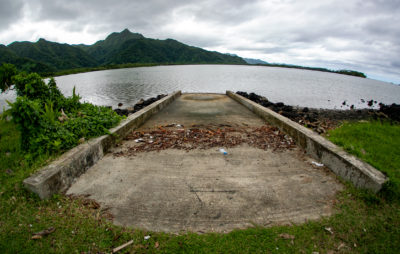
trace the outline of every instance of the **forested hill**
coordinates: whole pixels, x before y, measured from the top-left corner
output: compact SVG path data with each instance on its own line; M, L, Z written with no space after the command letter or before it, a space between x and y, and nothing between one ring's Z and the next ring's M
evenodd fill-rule
M140 34L131 32L127 29L119 33L112 33L104 40L99 41L92 45L73 45L56 43L41 39L35 43L31 42L15 42L5 46L0 44L0 63L6 62L14 64L21 70L45 73L80 68L88 68L112 65L136 63L157 64L188 64L207 63L212 64L216 63L223 64L247 64L242 58L221 53L208 51L200 48L189 46L171 39L163 40L159 40L147 38Z

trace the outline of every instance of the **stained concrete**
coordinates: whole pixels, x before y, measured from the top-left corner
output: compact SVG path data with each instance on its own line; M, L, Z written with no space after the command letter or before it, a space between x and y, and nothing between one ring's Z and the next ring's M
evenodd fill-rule
M255 114L227 96L222 94L183 94L178 98L169 106L163 109L160 113L155 115L146 122L144 124L140 129L147 129L156 127L162 125L167 125L173 123L180 124L185 126L198 125L220 125L218 124L237 126L261 126L265 124L264 120L256 116Z
M296 140L297 144L301 147L312 157L328 166L337 175L353 183L356 187L368 189L374 192L378 192L389 179L384 174L367 163L366 163L352 155L349 154L341 148L337 146L317 133L275 112L243 97L237 94L227 91L227 95L237 101L260 117L264 119L270 124L277 127L282 131L288 134Z
M157 152L142 153L132 158L114 158L110 154L92 168L69 189L68 194L87 195L109 208L114 217L114 224L141 228L154 231L175 232L183 231L206 232L212 231L225 232L237 228L243 228L257 224L266 226L284 223L299 223L309 219L317 219L321 216L330 215L332 201L336 192L342 186L336 182L334 177L326 170L313 168L297 151L289 151L278 153L247 147L228 148L228 155L224 156L216 149L190 151L168 150Z
M217 149L193 150L188 152L172 149L156 152L139 153L132 157L114 157L112 153L106 155L75 182L66 194L87 195L96 200L113 214L115 224L155 231L176 232L184 231L205 232L226 232L236 228L244 228L256 224L264 226L279 224L299 223L331 214L333 201L337 191L341 190L342 186L331 172L323 167L316 168L300 149L288 150L279 152L267 151L247 146L226 149L229 155L222 155ZM228 125L233 126L265 126L265 122L241 105L224 95L202 94L184 94L145 123L139 130L153 129L158 126L176 123L186 126ZM129 147L133 141L125 141L113 151Z

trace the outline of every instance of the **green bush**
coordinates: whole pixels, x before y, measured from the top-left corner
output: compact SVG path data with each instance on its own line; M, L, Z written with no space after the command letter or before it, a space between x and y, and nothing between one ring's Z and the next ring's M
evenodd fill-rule
M109 133L108 129L118 124L122 118L109 108L96 106L88 103L80 103L80 97L76 93L74 87L72 97L65 98L59 90L53 77L46 84L39 75L35 73L27 74L22 73L14 76L13 79L18 97L14 103L9 102L10 108L5 114L11 115L13 120L17 125L21 133L21 145L23 150L35 157L42 154L52 154L70 149L84 140Z

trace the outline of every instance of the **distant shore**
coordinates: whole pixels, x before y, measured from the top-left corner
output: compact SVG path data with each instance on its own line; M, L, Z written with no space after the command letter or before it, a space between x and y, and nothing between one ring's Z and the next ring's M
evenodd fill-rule
M186 65L209 65L210 63L187 64L181 63L131 63L127 64L122 64L110 65L95 67L88 67L73 69L59 71L53 72L48 72L40 73L44 78L61 76L75 74L90 72L107 70L118 69L131 68L144 67L163 66ZM314 67L310 67L294 65L280 64L216 64L219 65L234 65L255 66L272 67L276 67L294 69L308 70L333 73L352 76L364 78L368 78L365 74L357 71L349 70L332 70L324 68ZM211 64L215 66L215 63Z

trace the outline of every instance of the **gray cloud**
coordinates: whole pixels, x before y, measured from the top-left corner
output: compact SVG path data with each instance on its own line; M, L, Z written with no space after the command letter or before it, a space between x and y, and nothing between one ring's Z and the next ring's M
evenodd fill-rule
M350 68L378 75L386 74L400 82L400 68L398 60L400 53L400 30L399 26L400 0L328 0L324 1L304 0L300 1L288 0L209 0L205 1L185 0L166 1L161 0L134 1L130 0L3 0L0 4L0 43L7 43L17 39L16 32L7 30L10 24L21 22L48 22L61 31L49 36L62 42L69 42L69 38L63 34L78 33L86 34L86 38L92 38L91 44L96 40L105 38L109 33L128 28L132 31L142 33L146 36L161 39L172 38L194 46L234 53L247 57L260 58L269 62L279 62L335 68ZM46 31L42 31L40 25L34 25L30 29L34 29L37 36L46 38ZM25 39L32 38L27 34Z
M7 29L9 26L11 24L20 18L21 18L22 14L23 5L23 1L15 0L4 0L0 1L0 29Z

